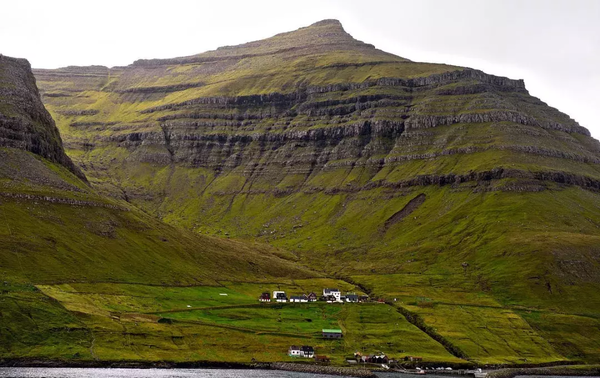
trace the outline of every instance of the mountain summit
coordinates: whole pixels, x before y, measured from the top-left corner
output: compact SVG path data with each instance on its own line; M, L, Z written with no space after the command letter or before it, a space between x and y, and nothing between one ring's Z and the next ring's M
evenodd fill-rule
M408 61L351 38L337 21L327 20L267 39L181 58L137 61L128 67L70 67L54 70L34 70L46 105L56 120L68 152L99 191L139 207L169 223L197 233L257 240L292 251L304 265L353 281L375 295L392 300L401 311L458 358L497 363L583 358L589 361L600 358L600 345L589 335L598 335L600 300L600 145L582 125L528 93L523 81L490 75L476 69ZM552 324L567 324L568 336Z
M289 59L304 55L324 54L334 51L343 51L354 54L353 60L359 56L365 59L371 59L378 58L387 60L404 61L407 60L378 50L372 45L364 43L355 39L346 32L338 20L324 20L302 28L295 31L278 34L268 39L250 42L235 46L229 46L221 47L216 50L196 55L171 59L139 60L134 62L133 66L142 66L161 65L177 63L182 64L219 60L265 56L280 54Z

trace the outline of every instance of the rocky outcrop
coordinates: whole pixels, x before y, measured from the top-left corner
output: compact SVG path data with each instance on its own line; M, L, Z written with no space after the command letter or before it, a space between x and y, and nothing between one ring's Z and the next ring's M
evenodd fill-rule
M273 369L288 371L317 374L336 375L338 376L353 377L376 378L377 376L372 372L366 369L332 366L313 364L287 363L281 362L271 363L270 367Z
M0 56L0 147L7 147L25 150L33 153L64 166L85 181L85 176L72 162L67 156L64 151L61 138L52 118L42 103L30 65L26 60Z
M23 193L8 193L0 192L0 197L24 200L34 202L45 202L55 204L62 204L71 206L84 207L99 207L123 211L129 211L129 209L119 206L108 203L104 203L77 199L46 196L35 195Z

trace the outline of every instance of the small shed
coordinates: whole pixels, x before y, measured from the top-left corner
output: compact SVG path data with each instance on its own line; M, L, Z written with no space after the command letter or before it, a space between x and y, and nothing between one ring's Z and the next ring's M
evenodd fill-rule
M343 335L342 330L338 329L322 329L322 334L323 338L330 339L338 339L343 337Z
M315 362L320 363L326 364L330 363L330 359L328 356L322 355L316 355L315 358Z

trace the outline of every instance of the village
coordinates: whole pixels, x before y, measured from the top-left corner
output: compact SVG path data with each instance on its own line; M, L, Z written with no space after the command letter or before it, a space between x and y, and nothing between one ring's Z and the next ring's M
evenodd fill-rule
M259 302L296 303L307 303L320 301L330 303L359 303L370 302L385 303L381 299L376 301L372 300L368 295L358 295L355 293L347 293L344 296L339 289L333 288L324 288L321 297L313 292L306 294L288 296L285 291L277 290L273 291L272 295L268 292L263 292L259 298ZM380 352L372 354L363 354L360 352L355 352L353 356L346 358L346 363L351 364L376 364L384 366L396 362L388 357L385 353ZM302 346L291 345L288 350L288 356L293 357L312 359L317 363L326 364L330 363L329 357L324 355L317 355L313 346L304 345ZM323 339L339 339L343 338L343 331L340 329L322 329L321 335ZM417 362L422 361L421 357L408 356L404 358L406 361Z
M292 296L288 297L285 291L273 291L273 296L268 292L263 292L259 298L259 302L273 302L284 303L288 302L295 303L304 303L322 301L329 303L352 303L369 302L370 300L369 296L365 295L358 295L355 293L348 293L344 296L339 289L331 288L324 288L321 296L319 297L313 292L306 294Z

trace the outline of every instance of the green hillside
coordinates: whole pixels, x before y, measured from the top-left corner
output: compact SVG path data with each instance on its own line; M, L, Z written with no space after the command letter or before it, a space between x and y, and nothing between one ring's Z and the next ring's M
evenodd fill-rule
M422 356L427 363L526 364L600 361L600 143L568 116L529 95L523 81L489 75L475 69L408 61L351 38L336 20L327 20L264 40L181 58L137 61L127 67L68 67L55 70L34 70L43 101L55 120L68 155L89 179L90 187L42 159L33 157L79 188L68 193L106 206L69 207L63 204L7 205L6 215L17 222L14 229L48 229L49 240L24 232L13 241L13 249L32 255L24 260L8 252L1 267L25 284L6 291L8 296L51 298L43 316L62 310L56 329L81 329L80 343L58 353L63 343L32 350L35 339L20 345L12 340L3 356L38 356L106 360L247 361L282 361L289 345L314 345L339 365L352 352L385 352L394 357ZM386 302L354 305L296 304L257 305L257 295L280 287L296 294L331 287L367 293ZM346 333L342 341L321 340L319 328L338 326ZM63 229L35 219L49 213Z

